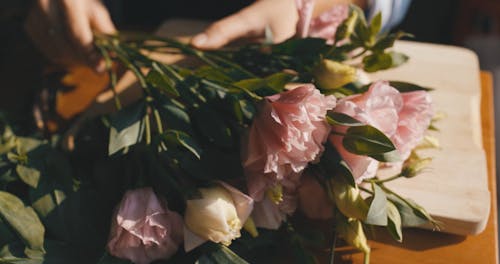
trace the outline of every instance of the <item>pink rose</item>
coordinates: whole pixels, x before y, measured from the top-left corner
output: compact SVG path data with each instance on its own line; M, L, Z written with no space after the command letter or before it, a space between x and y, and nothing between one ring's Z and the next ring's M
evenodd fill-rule
M311 173L306 171L301 179L301 183L297 191L298 200L299 208L302 213L308 217L312 219L317 219L324 220L329 219L333 217L333 204L330 200L324 188L320 184L316 178Z
M427 92L423 91L418 91L402 93L390 86L388 82L383 81L379 81L372 84L366 93L355 95L339 100L338 104L334 111L346 114L362 122L373 126L381 131L389 137L393 142L400 155L402 161L408 158L412 149L416 147L422 140L425 132L429 125L433 114L431 98ZM332 135L331 140L342 157L350 167L358 183L365 179L374 177L378 168L378 161L368 157L353 154L344 149L342 145L342 136ZM334 130L343 132L347 129L343 127L335 126Z
M349 15L349 9L348 5L340 4L342 5L336 5L329 10L321 14L317 18L312 18L312 14L314 9L314 0L296 0L297 8L299 12L299 21L297 25L297 35L302 38L309 37L314 37L327 39L329 42L333 42L337 28Z
M286 179L280 182L282 189L282 200L278 203L272 201L269 197L265 197L260 201L255 203L254 209L252 213L252 217L256 226L263 228L276 230L280 227L281 223L285 220L288 215L292 215L296 210L298 201L297 196L297 187L300 176L299 174L295 174L291 179Z
M243 146L242 161L247 179L250 196L257 201L261 201L267 188L301 173L309 163L317 160L324 149L323 144L326 140L330 132L330 127L325 120L326 112L334 107L336 100L334 96L323 96L311 83L291 90L265 98L260 106L259 111L254 119Z
M147 264L159 259L167 259L177 252L179 246L183 240L183 222L181 216L175 212L168 210L167 206L165 201L158 198L150 187L127 191L119 205L114 216L110 233L110 238L107 245L108 250L111 255L121 258L127 259L135 263L142 264Z

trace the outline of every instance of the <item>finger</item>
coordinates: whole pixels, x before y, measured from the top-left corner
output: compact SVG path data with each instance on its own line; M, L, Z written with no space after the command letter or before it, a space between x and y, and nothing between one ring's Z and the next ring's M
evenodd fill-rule
M39 0L34 2L30 9L24 25L24 29L37 49L48 59L54 63L66 66L77 61L77 57L75 55L69 48L70 44L58 27L53 25L58 25L58 13L52 2L47 0Z
M219 48L236 39L243 37L253 37L261 35L264 33L265 21L258 19L258 13L254 11L254 8L250 7L214 23L210 26L202 33L194 37L191 44L198 48L207 49L214 49Z
M98 0L91 10L91 14L89 14L90 18L91 27L97 32L107 34L112 34L116 32L116 29L112 21L109 13L105 6L99 1Z
M90 23L92 28L95 32L107 34L112 34L116 33L116 29L112 21L109 13L105 6L99 1L96 2L89 11L90 11L89 18L90 16ZM106 65L104 61L100 55L97 60L93 65L96 72L101 73L106 70Z
M66 132L63 137L63 139L61 143L63 149L70 152L74 150L75 146L75 139L79 132L85 120L86 119L82 116L77 119L70 128Z
M98 61L99 57L93 46L93 36L87 11L85 8L85 1L59 0L65 22L67 34L71 43L81 59L81 60L94 67Z

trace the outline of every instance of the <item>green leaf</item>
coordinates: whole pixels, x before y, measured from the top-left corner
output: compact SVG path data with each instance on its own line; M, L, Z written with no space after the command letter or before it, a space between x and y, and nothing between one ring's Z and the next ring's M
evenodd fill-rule
M25 153L27 153L33 151L38 148L43 144L46 142L44 141L33 138L23 137L17 137L19 147L22 151L20 152Z
M361 251L365 253L369 253L371 251L368 245L366 236L364 232L362 224L360 220L345 217L345 216L337 213L335 221L337 233L341 237L349 244L355 247Z
M363 58L364 70L368 72L374 72L391 68L393 64L391 55L390 55L386 53L374 53L372 54L367 56Z
M193 116L194 121L197 126L198 130L204 137L207 141L221 147L232 147L234 143L232 137L232 133L230 129L226 124L226 122L222 119L222 115L215 111L214 108L206 104L194 111Z
M362 41L362 45L369 45L370 37L371 37L371 33L366 23L367 22L362 19L357 23L356 22L355 31L356 37L358 38L361 43Z
M212 179L215 178L221 180L227 181L234 180L242 175L243 175L243 169L241 163L241 159L240 154L238 150L226 150L215 147L208 147L204 149L204 154L202 158L203 165L205 169L205 174L212 175Z
M376 184L372 183L372 188L374 192L374 196L373 197L369 208L367 216L364 222L367 224L383 226L387 225L388 214L387 209L387 198L385 192Z
M333 196L335 200L335 204L338 210L344 215L350 218L365 220L368 212L369 208L365 200L361 196L358 187L349 185L343 178L339 177L335 177L331 185Z
M412 37L412 35L404 32L402 31L397 31L399 32L389 34L379 39L375 45L373 46L371 50L375 52L382 52L386 49L392 47L397 39L399 39L403 37Z
M412 208L415 214L421 218L425 219L428 221L433 222L434 220L427 211L427 210L415 202L411 199L406 199L406 201Z
M38 187L38 183L40 178L40 171L34 168L33 168L19 164L16 167L16 171L20 179L25 183L34 188Z
M168 94L176 97L180 95L176 88L175 87L175 83L166 76L166 75L159 71L155 69L151 69L148 74L147 74L145 79L151 86L155 88L160 89Z
M397 241L402 242L403 237L402 230L402 221L401 216L398 210L398 209L395 204L387 200L387 213L388 221L387 228L392 237Z
M350 152L354 154L361 155L377 155L395 150L396 148L388 137L383 133L377 129L371 126L365 125L366 126L349 127L343 139L343 146Z
M47 217L51 213L66 200L66 195L63 191L55 189L40 197L35 201L33 202L32 206L41 217ZM48 190L50 187L41 186L44 190Z
M297 242L293 244L292 245L291 251L292 251L295 258L295 263L308 264L314 264L318 263L315 256L301 245Z
M232 82L232 80L228 75L223 72L221 72L221 69L215 68L211 66L204 66L197 68L194 74L199 77L202 78L210 80L224 83L228 83Z
M192 132L191 121L189 116L182 105L174 100L167 100L161 103L159 110L162 118L168 127L172 129L177 130L184 131L190 133Z
M364 124L348 115L342 113L330 111L327 114L327 120L330 125L337 125L353 127L358 126L364 126Z
M118 258L113 256L106 252L99 260L96 264L132 264L132 262L128 260Z
M330 179L337 176L341 176L352 188L357 186L351 170L345 161L343 161L338 153L331 144L325 144L325 150L322 156L319 164L324 171L323 175L326 179Z
M16 147L17 143L16 137L12 135L13 136L11 136L7 138L0 138L0 155L6 154L7 153Z
M245 100L239 100L239 104L241 108L242 112L246 119L253 120L253 118L257 111L251 101Z
M13 231L0 217L0 247L4 247L3 246L12 242L16 240L17 238L16 234Z
M356 182L351 169L348 165L344 160L339 161L338 172L343 177L350 186L354 187L356 186Z
M204 254L194 263L197 264L218 264L212 260L211 259L208 255Z
M401 157L399 151L397 150L393 150L395 151L384 152L386 153L376 154L370 155L370 157L382 162L396 162L401 161Z
M15 196L9 193L0 191L0 214L2 219L8 223L29 248L33 250L44 251L43 245L45 229L34 210L30 207L25 207L22 201Z
M428 223L428 220L418 215L412 207L402 200L392 195L389 196L390 201L394 203L394 204L397 208L401 217L402 226L407 227L416 227L421 226L424 224Z
M121 110L117 113L111 116L110 121L111 124L108 151L109 155L113 154L124 148L134 145L139 142L142 138L144 127L142 120L143 115L145 111L143 101L135 104Z
M409 57L406 55L402 53L396 52L390 52L389 54L391 58L391 68L397 67L405 63L409 60Z
M274 90L274 91L279 92L283 91L285 89L285 85L289 83L294 77L293 75L286 73L282 72L278 72L278 73L273 74L265 78L268 87L269 87Z
M204 248L208 248L211 252L203 254L195 263L202 264L248 264L248 262L243 259L236 254L232 250L225 246L217 244L209 244Z
M382 14L383 13L379 12L371 19L369 30L370 30L370 35L372 39L375 39L377 35L380 31L382 26Z
M434 90L431 88L423 87L415 84L406 82L398 81L390 81L390 85L395 88L400 92L403 93L407 92L420 91L429 91L427 92Z
M45 239L45 245L47 253L45 254L25 248L23 244L15 242L5 246L0 249L0 263L5 264L7 263L12 264L16 263L23 264L40 264L44 263L57 264L82 264L95 263L96 259L88 256L81 248L77 248L66 243Z
M19 263L24 264L40 264L44 263L43 255L37 254L30 254L35 256L28 256L28 253L31 253L29 249L25 248L24 244L17 241L6 245L0 248L0 264L15 264Z
M326 40L321 38L291 38L283 43L277 44L272 47L272 53L279 55L283 55L288 56L294 60L299 64L303 66L306 65L311 65L320 59L320 55L326 46Z
M233 83L234 86L246 89L250 91L254 91L262 88L266 88L267 86L266 82L264 79L258 78L252 78L250 79L246 79Z
M181 131L173 130L168 130L164 132L164 137L167 142L167 144L179 145L183 147L189 151L199 159L201 158L201 156L202 150L194 140L187 134Z

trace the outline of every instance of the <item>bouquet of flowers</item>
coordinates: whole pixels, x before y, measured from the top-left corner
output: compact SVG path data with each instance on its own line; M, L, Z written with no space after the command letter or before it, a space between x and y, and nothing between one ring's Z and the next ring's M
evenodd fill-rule
M301 38L293 38L278 44L253 44L216 51L202 51L172 39L141 35L98 35L96 43L107 63L112 91L116 85L118 64L133 72L142 88L140 97L132 104L125 106L115 97L117 112L90 121L79 134L77 147L73 153L65 153L59 148L60 137L43 138L39 135L20 130L3 115L0 130L0 263L213 263L278 263L282 262L313 263L319 261L314 253L329 248L331 263L338 237L363 252L368 263L370 250L364 230L370 226L384 226L397 241L403 240L402 227L436 223L422 207L385 186L385 182L417 175L431 160L416 153L417 149L436 145L425 132L433 127L433 112L429 89L410 83L380 80L370 83L364 73L397 67L409 58L391 49L396 40L409 34L404 33L380 34L381 16L377 15L368 24L361 10L354 6L341 6L334 9L338 21L325 22L325 17L300 25ZM171 65L151 58L148 52L181 54L192 60ZM390 177L376 176L383 167L398 172Z

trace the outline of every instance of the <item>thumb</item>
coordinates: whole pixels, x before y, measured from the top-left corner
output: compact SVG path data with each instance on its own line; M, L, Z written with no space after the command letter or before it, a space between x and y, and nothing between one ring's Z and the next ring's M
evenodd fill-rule
M263 34L265 26L263 20L258 18L257 14L253 15L252 9L245 9L241 11L216 22L209 26L204 32L197 35L192 39L191 44L197 48L206 49L214 49L219 48L238 38L245 37L255 37Z

